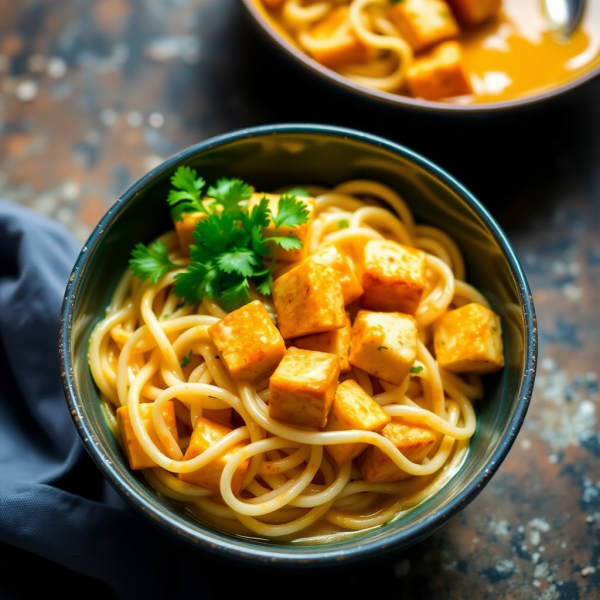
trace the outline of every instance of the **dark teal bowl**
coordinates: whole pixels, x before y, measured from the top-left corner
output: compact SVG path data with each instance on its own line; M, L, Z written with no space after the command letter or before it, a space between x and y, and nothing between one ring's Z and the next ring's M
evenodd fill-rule
M537 340L535 313L526 277L504 233L480 202L447 173L423 157L393 142L358 131L322 125L286 124L240 130L202 142L170 158L134 184L109 210L91 234L74 267L62 309L60 336L60 355L66 399L82 441L101 472L122 496L152 522L199 549L217 556L254 564L326 566L374 559L416 543L437 530L479 494L507 455L524 420L531 397L536 368ZM330 186L352 178L369 178L385 183L398 191L408 203L418 221L440 227L455 239L465 255L468 280L483 292L503 320L506 368L486 380L486 397L476 404L479 422L465 463L457 475L441 490L398 521L340 542L297 546L274 543L269 544L228 536L191 518L181 506L156 494L144 479L130 470L118 444L106 424L100 407L99 396L87 364L87 344L92 329L102 316L120 276L126 267L131 249L138 242L146 243L172 226L165 200L172 171L181 164L193 166L210 181L220 176L238 176L267 191L291 183Z

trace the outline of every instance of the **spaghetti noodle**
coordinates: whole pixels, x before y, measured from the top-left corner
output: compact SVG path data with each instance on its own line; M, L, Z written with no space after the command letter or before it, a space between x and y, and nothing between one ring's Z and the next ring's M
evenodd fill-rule
M275 282L321 250L335 244L360 275L366 244L374 240L386 240L425 252L426 276L425 289L414 315L418 335L414 365L398 386L375 376L353 364L339 378L340 387L348 381L376 403L387 421L428 432L433 441L424 458L413 461L380 431L308 427L271 418L269 407L272 400L269 376L253 380L233 379L211 335L211 327L228 315L221 305L206 294L197 305L183 304L174 292L174 281L191 260L181 252L175 230L160 236L175 267L156 282L140 281L129 269L123 274L105 314L90 336L89 364L100 395L107 421L131 459L134 443L148 466L138 467L158 493L183 503L196 517L232 534L259 536L270 540L315 542L376 527L396 519L444 486L463 464L477 423L473 402L484 394L480 376L473 373L457 373L440 367L434 351L434 327L445 314L474 303L490 309L484 297L465 281L465 267L459 248L447 234L433 227L416 224L408 207L394 190L377 182L356 179L327 190L311 186L306 189L314 198L315 213L304 242L306 257L299 262L276 262L273 273ZM344 444L362 445L362 456L377 449L397 476L370 483L361 471L360 456L338 464L328 448ZM191 458L188 452L194 430L202 423L222 423L225 415L228 424L212 445ZM218 491L185 480L187 475L209 468L224 456L228 457L218 476ZM258 300L273 319L277 319L277 309L271 298L250 290L252 300ZM355 325L360 309L360 298L345 307ZM116 417L119 408L126 407L131 439L125 435L124 422ZM241 480L236 483L242 465L248 465Z

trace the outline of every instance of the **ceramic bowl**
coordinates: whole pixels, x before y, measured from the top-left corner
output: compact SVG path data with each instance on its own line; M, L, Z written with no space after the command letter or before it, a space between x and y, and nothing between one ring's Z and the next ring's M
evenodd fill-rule
M375 559L415 543L436 531L480 493L506 457L523 422L530 401L536 368L536 326L534 308L525 275L507 238L484 206L450 175L427 159L396 143L358 131L323 125L283 124L240 130L192 146L165 161L128 189L99 222L79 255L67 288L61 316L60 355L66 399L78 431L88 452L109 482L134 507L155 524L188 543L215 556L252 564L323 566ZM219 176L236 176L252 182L259 189L276 189L291 182L329 186L352 178L370 178L386 184L397 190L412 209L417 221L441 227L456 240L464 253L469 281L483 292L502 319L506 368L486 379L486 396L477 403L478 424L466 461L455 477L441 490L395 522L340 541L316 545L287 545L233 537L194 520L179 504L158 495L139 474L130 470L121 448L106 423L87 361L89 335L102 316L136 242L146 243L172 226L165 200L171 174L178 165L190 165L210 180Z
M403 109L414 113L461 116L488 116L510 113L523 108L534 107L542 103L546 105L549 101L569 96L572 91L580 88L600 75L600 59L592 59L587 55L591 52L598 51L594 33L586 33L590 38L589 48L570 61L573 65L585 57L589 67L584 69L577 67L578 71L575 76L556 85L542 86L536 91L513 98L477 103L459 103L444 101L432 101L379 90L362 85L321 64L299 48L289 35L275 25L267 10L260 4L260 0L239 0L245 11L263 38L278 51L289 58L298 68L312 74L328 85L355 98L361 98L376 104ZM528 18L533 18L534 28L530 31L531 23L523 34L527 44L532 43L529 37L538 35L539 24L536 22L543 19L540 2L540 15L531 15L527 12ZM597 8L591 7L588 2L588 10L595 10L589 19L595 19L599 13ZM493 42L497 44L502 42L495 36ZM529 3L524 10L531 11ZM576 43L581 46L581 37Z

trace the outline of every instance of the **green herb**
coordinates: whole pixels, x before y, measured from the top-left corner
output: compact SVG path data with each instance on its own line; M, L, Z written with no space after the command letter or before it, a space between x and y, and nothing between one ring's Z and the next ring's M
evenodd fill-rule
M162 317L163 321L164 320L168 319L170 315L168 314L163 314Z
M201 212L207 214L207 209L202 201L202 191L205 185L204 179L198 177L195 170L185 166L179 167L171 178L171 184L175 189L170 190L166 201L172 206L172 216L175 221L182 219L184 212Z
M146 246L140 243L137 244L132 251L129 265L133 273L141 279L150 281L152 283L157 283L159 279L169 271L178 267L178 265L172 262L168 257L168 251L165 243L161 240L157 240Z
M192 352L190 349L189 353L180 360L180 365L183 367L187 366L191 361L192 356Z
M399 4L405 2L405 0L390 0L391 2L391 3L395 4Z
M296 187L296 188L291 189L286 192L287 195L293 195L297 197L308 197L310 196L309 192L305 189L300 187Z
M402 346L404 345L402 341L400 339L399 341L399 345Z
M424 368L422 367L424 366L413 366L412 368L411 366L410 373L413 374L418 374L422 372Z
M239 179L222 178L206 190L210 200L202 200L202 191L206 184L203 178L197 176L196 171L188 167L179 167L170 180L173 186L167 198L174 220L181 219L184 212L202 212L206 217L198 221L194 233L195 244L190 246L190 266L175 276L174 293L188 304L200 302L205 294L220 301L226 310L234 310L250 301L250 281L261 295L270 295L273 281L272 272L275 262L277 245L286 250L302 249L302 241L294 235L279 235L280 228L295 228L307 222L309 213L305 203L296 198L306 190L293 190L280 196L276 215L270 210L268 201L265 196L249 211L247 201L253 193L253 187ZM168 271L179 266L169 260L165 243L157 240L147 247L140 243L134 249L130 263L133 272L142 279L155 283ZM272 222L272 235L266 236L266 229Z
M337 222L339 223L337 224L339 229L344 229L349 227L349 222L347 219L343 219Z
M377 351L386 350L389 348L385 346L379 346L377 349Z

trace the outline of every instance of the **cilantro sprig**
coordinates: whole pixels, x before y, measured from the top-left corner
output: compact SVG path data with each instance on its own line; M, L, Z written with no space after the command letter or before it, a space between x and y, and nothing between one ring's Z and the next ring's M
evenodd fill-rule
M193 235L195 243L190 246L190 266L175 276L174 293L191 305L200 302L204 295L219 300L226 310L234 310L250 301L250 284L254 284L258 293L270 296L277 247L289 250L303 248L299 237L282 233L282 229L293 229L307 222L309 213L305 203L297 199L305 190L292 190L280 196L276 212L271 210L267 198L263 197L249 210L248 202L254 190L250 185L240 179L222 178L207 189L208 198L202 198L202 191L206 185L205 180L189 167L179 167L171 179L172 187L166 200L172 207L173 220L181 219L184 212L200 212L205 216L197 222ZM132 253L130 264L133 271L138 277L155 282L167 272L179 266L169 260L164 242L154 242L147 247L139 243Z
M169 271L179 267L169 259L167 246L163 240L157 240L146 246L141 243L136 244L131 254L131 258L129 262L130 267L134 274L143 280L147 280L156 284L158 280Z

